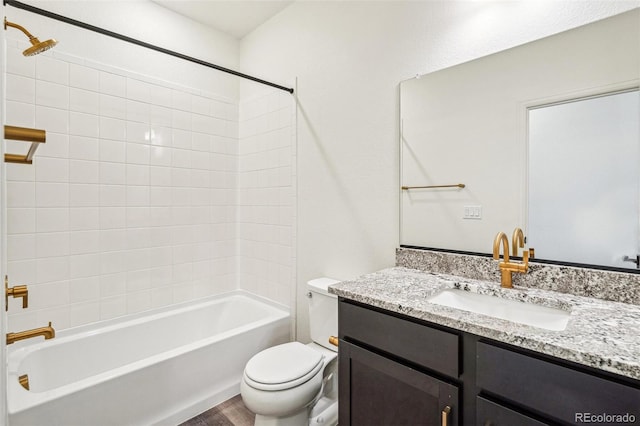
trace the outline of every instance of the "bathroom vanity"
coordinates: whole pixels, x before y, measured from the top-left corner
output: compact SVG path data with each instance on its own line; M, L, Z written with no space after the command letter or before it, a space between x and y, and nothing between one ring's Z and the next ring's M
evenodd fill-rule
M370 274L353 281L340 283L330 290L339 296L340 380L340 425L366 425L413 424L438 425L473 425L618 424L640 422L640 306L530 288L500 289L498 283L396 267ZM565 328L552 330L432 303L433 296L443 291L456 291L482 294L524 302L523 307L534 304L550 306L571 312Z

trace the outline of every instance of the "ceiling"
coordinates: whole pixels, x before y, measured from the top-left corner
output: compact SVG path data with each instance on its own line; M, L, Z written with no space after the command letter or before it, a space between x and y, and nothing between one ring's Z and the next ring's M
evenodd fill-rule
M239 39L243 37L286 7L295 0L152 0L152 1L173 11Z

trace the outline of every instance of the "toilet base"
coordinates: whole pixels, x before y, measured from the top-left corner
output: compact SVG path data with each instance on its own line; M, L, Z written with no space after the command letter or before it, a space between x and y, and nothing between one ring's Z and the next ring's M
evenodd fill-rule
M288 416L284 417L277 417L265 416L257 414L256 415L254 426L307 426L309 423L309 409L310 408L306 407L301 410Z
M334 426L338 424L338 400L325 397L322 397L316 404L310 414L308 421L308 426Z
M254 426L336 426L338 423L338 400L323 397L312 407L308 407L298 412L286 417L277 417L265 416L256 414Z

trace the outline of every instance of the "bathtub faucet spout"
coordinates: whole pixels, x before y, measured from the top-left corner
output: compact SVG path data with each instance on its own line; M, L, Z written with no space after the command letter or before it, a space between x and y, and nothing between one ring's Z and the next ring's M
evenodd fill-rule
M50 339L55 337L55 331L52 326L51 322L49 322L48 326L33 329L15 333L8 333L6 336L6 344L8 345L20 340L22 340L38 336L42 336L46 339Z

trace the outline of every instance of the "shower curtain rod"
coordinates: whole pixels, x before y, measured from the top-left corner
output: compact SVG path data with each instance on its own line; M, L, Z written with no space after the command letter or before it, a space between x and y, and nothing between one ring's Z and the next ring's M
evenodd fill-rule
M114 38L156 51L211 68L249 80L276 88L290 93L294 93L294 89L280 85L227 68L217 65L189 56L145 42L117 33L70 18L14 0L3 0L3 4L27 11L88 30Z

